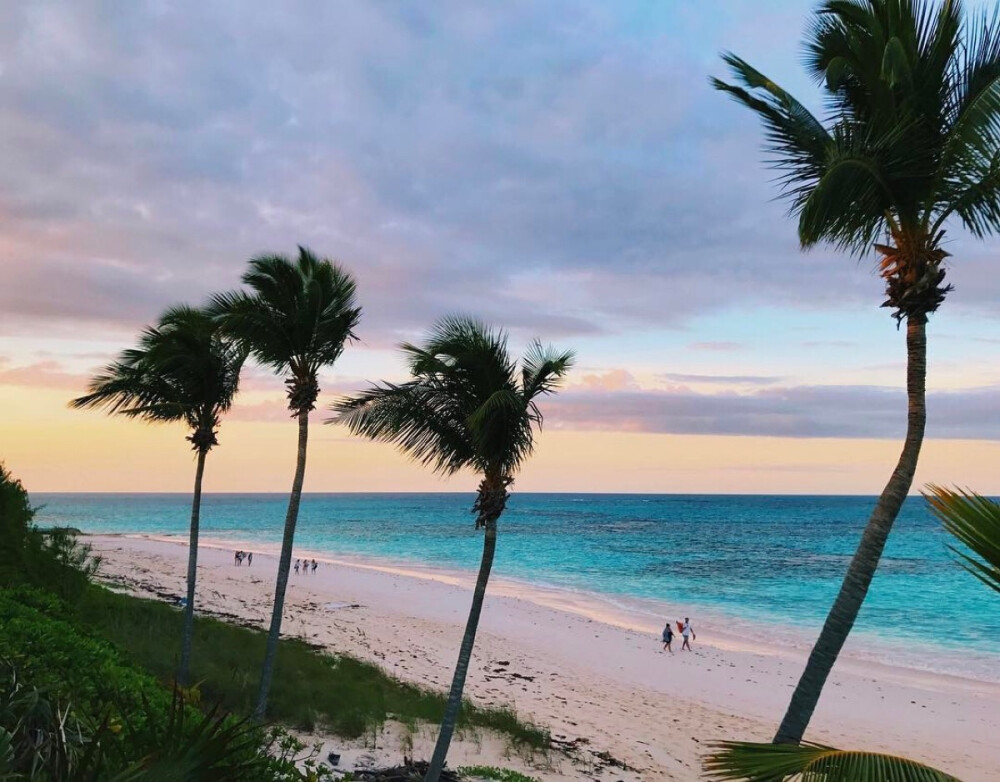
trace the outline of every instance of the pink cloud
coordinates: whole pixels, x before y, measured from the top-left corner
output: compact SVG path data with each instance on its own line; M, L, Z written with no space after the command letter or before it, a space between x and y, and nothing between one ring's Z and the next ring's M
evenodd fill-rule
M623 369L616 369L605 373L585 375L578 384L578 386L589 390L610 391L637 390L639 386L632 374Z
M63 369L62 365L55 361L43 361L28 365L0 370L0 385L64 389L72 389L81 393L86 389L87 377L67 372ZM0 367L8 365L10 360L0 358Z

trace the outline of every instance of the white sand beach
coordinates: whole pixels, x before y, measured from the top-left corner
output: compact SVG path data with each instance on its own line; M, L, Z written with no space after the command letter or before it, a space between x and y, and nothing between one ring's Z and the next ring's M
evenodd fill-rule
M463 742L452 755L452 765L473 762L527 769L540 779L689 780L700 779L700 765L707 743L721 739L767 740L772 735L804 662L803 650L730 638L701 622L693 653L665 654L658 641L661 625L649 616L566 591L541 589L497 578L490 584L466 692L476 703L507 703L551 730L553 737L574 747L570 754L551 753L548 767L536 768L520 759L506 757L503 741ZM303 550L296 555L314 557L321 563L315 575L290 577L284 632L375 663L399 678L442 690L448 686L468 608L472 576L328 557ZM827 686L807 738L836 746L895 752L925 761L970 782L1000 778L1000 684L939 675L845 657L839 662ZM199 555L199 611L234 615L261 626L269 619L277 557L274 549L231 541L204 541ZM92 536L87 540L103 558L101 576L138 594L183 594L188 547L180 541L137 536ZM233 566L234 548L255 551L252 568ZM416 753L429 755L434 731L426 730L416 740ZM382 752L395 761L402 753L387 740ZM628 766L608 765L608 757Z

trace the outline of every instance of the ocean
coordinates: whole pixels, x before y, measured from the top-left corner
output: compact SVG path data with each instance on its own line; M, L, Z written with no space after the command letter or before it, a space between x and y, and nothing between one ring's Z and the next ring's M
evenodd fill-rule
M714 627L756 638L805 645L813 641L832 602L875 498L832 496L582 495L514 493L500 524L494 575L536 584L595 594L608 602L673 618L690 614L704 636ZM919 498L909 498L898 520L849 645L851 653L927 669L1000 681L1000 597L959 567L947 547L950 541ZM295 542L303 548L336 555L355 555L433 568L476 570L481 552L481 534L474 531L471 494L307 494L303 498ZM92 533L143 533L186 537L190 498L183 494L34 494L40 525L74 526ZM203 537L280 544L287 495L207 494L202 505Z

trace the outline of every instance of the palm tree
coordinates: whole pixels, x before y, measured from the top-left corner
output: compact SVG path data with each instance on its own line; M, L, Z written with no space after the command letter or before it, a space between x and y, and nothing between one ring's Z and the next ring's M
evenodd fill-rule
M375 440L393 443L417 461L447 476L469 467L482 476L472 510L476 515L476 529L484 529L484 543L479 573L439 735L425 782L438 782L460 711L463 691L496 546L497 521L506 507L509 486L534 447L535 427L541 427L542 416L537 404L538 397L554 392L574 360L571 352L559 353L534 341L521 362L520 371L508 352L506 334L468 317L450 317L437 322L424 346L401 345L413 379L405 383L376 385L355 397L338 401L330 408L338 415L329 422L345 424L352 432Z
M803 779L818 782L882 782L889 779L904 782L959 782L956 778L943 772L901 757L860 751L846 751L804 742L800 745L739 742L717 742L704 764L708 778L719 780L749 780L753 782L779 782L786 779ZM964 545L964 549L950 547L963 567L995 591L1000 592L1000 504L974 493L929 486L924 498L947 532Z
M280 255L265 255L252 259L242 280L251 290L213 295L211 310L219 319L225 331L259 362L285 377L289 410L298 422L298 446L296 467L285 520L272 615L254 715L264 718L281 628L284 603L306 464L309 416L319 394L318 373L321 368L332 365L341 355L346 342L355 338L354 330L360 320L361 310L356 301L356 282L346 270L300 246L296 260Z
M798 222L799 238L804 249L824 241L859 257L874 247L881 256L880 271L886 283L886 302L899 324L906 323L908 420L904 445L898 463L876 504L841 587L775 737L776 743L801 741L829 673L855 621L877 567L885 542L912 482L925 429L926 322L950 289L944 281L944 225L952 217L979 239L996 231L1000 222L1000 33L995 19L965 20L958 1L937 6L922 0L826 0L814 18L806 44L806 65L813 76L824 83L831 120L825 125L783 89L734 54L723 56L738 86L714 79L713 84L758 114L765 125L768 151Z
M244 354L234 343L224 337L214 318L204 311L186 306L178 306L167 311L156 325L143 330L137 347L125 351L90 382L89 393L71 401L71 407L104 409L111 413L152 422L184 422L191 431L187 438L198 456L191 510L186 602L177 682L187 686L193 636L201 494L206 455L218 442L217 433L222 415L230 409L237 391Z

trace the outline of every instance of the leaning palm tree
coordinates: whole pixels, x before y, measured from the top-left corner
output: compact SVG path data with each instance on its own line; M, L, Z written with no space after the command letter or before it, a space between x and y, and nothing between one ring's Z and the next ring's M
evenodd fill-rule
M497 522L506 507L509 486L534 446L535 428L541 426L542 416L537 404L538 397L554 392L573 362L572 352L557 352L534 341L518 367L509 354L506 334L467 317L449 317L436 324L425 346L401 345L413 379L405 383L377 385L355 397L341 400L331 407L338 415L329 422L344 424L355 434L395 444L417 461L447 476L467 467L482 476L473 510L476 515L476 529L484 529L483 553L471 607L439 735L425 782L437 782L442 771L461 705L463 691L496 546Z
M898 463L876 504L841 587L775 737L775 742L801 742L826 680L858 615L895 519L910 488L925 429L926 323L951 288L944 284L944 226L951 218L979 239L995 232L1000 224L1000 31L995 19L965 20L958 1L937 5L919 0L826 0L818 10L806 42L806 65L813 76L824 83L830 119L824 124L774 82L731 53L724 56L738 85L713 79L713 84L760 115L766 130L767 147L798 222L799 239L805 249L823 241L860 257L874 248L881 256L880 271L886 283L886 302L899 324L906 323L908 419L905 440Z
M251 289L214 295L210 309L219 319L225 331L259 362L285 378L289 411L298 423L297 462L286 514L271 621L254 714L258 719L264 716L276 656L306 464L309 416L319 394L318 373L321 368L332 365L341 355L346 342L355 338L354 330L360 320L361 308L356 304L356 282L346 270L300 246L296 260L280 255L266 255L253 259L241 280Z
M902 757L862 751L847 751L805 742L799 745L784 744L780 745L729 741L716 743L704 764L707 777L716 780L748 780L752 782L780 782L784 780L806 780L813 782L883 782L888 779L903 782L959 782L954 776ZM1000 592L1000 504L972 492L929 486L924 496L932 510L944 527L962 546L949 547L963 567L995 591Z
M238 389L238 382L244 354L237 345L223 336L215 319L203 310L180 306L168 310L155 325L142 332L137 347L125 351L90 382L89 393L71 401L71 407L104 409L111 413L152 422L184 422L191 431L187 438L198 455L191 512L186 604L177 679L181 685L187 685L192 647L202 484L207 453L218 443L217 433L222 415L230 409Z

